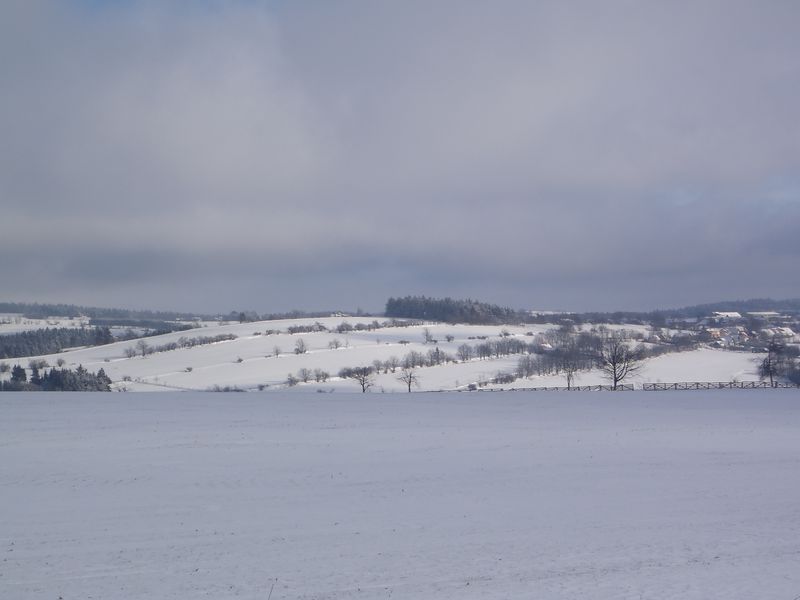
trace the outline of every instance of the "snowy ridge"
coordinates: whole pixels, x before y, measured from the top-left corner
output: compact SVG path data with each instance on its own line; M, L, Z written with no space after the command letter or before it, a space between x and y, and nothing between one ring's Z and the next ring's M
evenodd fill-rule
M115 383L115 388L131 391L207 390L216 386L249 390L285 389L288 375L297 373L299 369L322 370L331 375L327 381L302 383L295 390L354 391L360 389L354 381L336 378L338 371L345 367L370 366L375 360L386 361L393 357L400 359L410 351L426 353L435 348L454 356L460 344L479 344L482 339L499 339L502 335L528 342L553 329L552 325L502 326L451 325L438 323L338 333L335 329L344 322L354 326L374 323L372 317L330 317L319 319L294 319L215 325L146 338L147 345L158 346L197 336L235 335L237 339L130 358L125 352L136 347L136 340L64 352L52 355L7 360L25 365L30 358L40 358L54 365L60 358L73 368L79 364L92 371L102 368ZM641 371L627 383L691 381L757 380L757 363L761 355L704 348L694 351L667 354L648 360ZM417 369L420 391L463 390L471 384L504 389L563 386L565 382L563 375L538 376L500 385L488 383L500 372L514 371L519 355L512 355L486 360L473 359ZM401 392L406 389L395 373L381 373L375 377L372 391ZM599 385L608 383L598 370L578 372L576 385ZM311 326L319 323L328 331L288 334L289 327ZM293 351L300 339L307 351L299 355ZM425 330L437 343L425 343ZM339 348L331 348L333 342L340 344Z

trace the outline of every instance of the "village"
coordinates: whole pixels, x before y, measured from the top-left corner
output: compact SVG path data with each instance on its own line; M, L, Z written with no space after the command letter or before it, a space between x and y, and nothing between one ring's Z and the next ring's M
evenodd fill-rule
M800 341L796 332L800 329L796 315L785 314L775 311L758 311L741 313L734 311L715 311L709 316L698 319L688 318L671 320L669 325L687 329L695 334L697 340L716 348L757 352L765 352L770 342L775 341L786 344L792 344Z

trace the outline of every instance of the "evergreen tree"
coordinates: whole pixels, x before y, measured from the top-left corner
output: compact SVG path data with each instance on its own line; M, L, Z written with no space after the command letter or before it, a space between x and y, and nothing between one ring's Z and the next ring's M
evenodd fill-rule
M403 298L391 298L387 301L385 313L387 317L400 317L447 322L452 323L487 324L512 323L522 321L524 316L519 312L512 309L469 299L465 300L455 300L451 298L438 299L421 296L407 296Z
M27 374L24 368L19 365L15 365L12 369L11 374L11 381L17 383L23 383L27 382Z

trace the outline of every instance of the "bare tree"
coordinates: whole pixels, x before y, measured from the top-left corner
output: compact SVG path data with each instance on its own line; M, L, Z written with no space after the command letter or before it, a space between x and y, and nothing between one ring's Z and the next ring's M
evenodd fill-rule
M531 376L534 372L534 359L529 355L524 355L519 358L517 364L516 371L515 371L518 378L526 378Z
M301 368L298 372L297 376L302 382L307 383L310 379L312 377L312 373L310 369L306 368Z
M413 350L408 353L404 356L402 363L402 368L412 368L418 366L422 366L426 363L425 356L421 353Z
M373 368L368 366L360 367L353 368L350 372L350 376L358 382L361 387L363 394L374 385Z
M307 352L307 348L305 343L302 339L298 339L295 344L295 346L294 350L295 354L303 354Z
M566 347L560 350L559 365L565 376L568 390L571 389L578 372L583 368L587 361L585 360L584 355L576 343L570 341Z
M459 358L463 363L471 359L474 355L474 351L471 345L464 343L459 346L457 350L457 354Z
M478 358L482 360L490 358L492 355L492 346L488 343L484 342L479 344L475 348L475 354Z
M437 347L428 351L427 356L427 362L429 366L432 366L442 364L444 361L444 353Z
M334 338L334 339L330 341L328 345L329 349L335 350L341 347L342 344L340 340L336 338Z
M281 349L280 347L276 345L273 349L273 354L276 358L277 357L281 354Z
M147 354L151 353L151 349L147 342L143 340L139 340L136 344L136 348L139 352L143 358L147 356Z
M759 374L762 379L769 379L771 388L776 385L776 379L785 373L787 369L786 349L786 345L774 336L769 343L767 349L767 355L763 360L759 366Z
M397 378L397 380L405 384L410 394L412 385L419 387L419 378L414 370L409 368L405 368Z
M395 373L400 364L400 360L397 357L393 355L388 358L386 362L388 365L392 373Z
M349 332L353 330L353 326L349 323L347 322L343 322L336 327L336 331L339 333L345 333Z
M597 363L604 376L611 381L614 391L618 388L619 383L628 377L638 372L641 368L641 357L638 351L630 349L627 343L618 336L612 335L603 339L596 356Z
M562 362L562 369L566 377L567 389L570 390L579 369L579 368L576 362L568 361Z

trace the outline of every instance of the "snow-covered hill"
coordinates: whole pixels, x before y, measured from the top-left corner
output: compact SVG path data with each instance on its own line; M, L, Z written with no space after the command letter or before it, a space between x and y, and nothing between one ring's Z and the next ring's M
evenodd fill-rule
M0 313L0 335L13 334L47 328L79 328L87 326L90 320L84 317L69 318L65 317L52 317L45 319L29 318L17 313Z
M461 344L473 345L505 337L529 343L555 327L551 325L504 326L478 326L431 323L406 327L379 327L371 330L336 332L344 322L352 326L375 324L372 317L332 317L320 319L297 319L227 324L212 324L196 329L146 338L147 345L155 347L198 336L234 335L236 339L155 353L146 356L127 357L128 353L136 349L137 340L70 351L52 355L6 360L24 365L32 358L39 358L53 365L61 358L69 368L81 364L92 372L102 368L113 379L116 388L132 391L207 390L214 387L269 391L286 389L288 376L295 375L302 369L325 372L330 376L323 381L300 382L294 390L353 391L361 389L355 381L336 377L341 368L373 365L373 361L401 360L410 352L427 353L436 348L455 357ZM665 355L648 361L632 382L757 380L756 365L760 355L707 349ZM519 355L485 359L474 359L415 369L419 385L412 389L426 391L466 389L469 384L481 383L488 388L516 388L566 385L562 374L521 379L511 384L488 384L500 372L514 371ZM375 375L372 392L405 392L406 385L398 380L398 371ZM580 372L575 384L590 385L606 383L599 370ZM326 330L306 333L287 333L290 327L310 327L318 324ZM305 353L294 352L299 341L305 348Z

